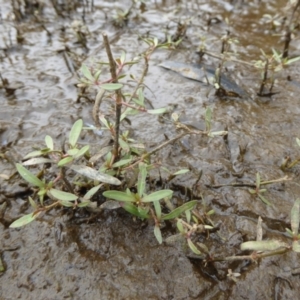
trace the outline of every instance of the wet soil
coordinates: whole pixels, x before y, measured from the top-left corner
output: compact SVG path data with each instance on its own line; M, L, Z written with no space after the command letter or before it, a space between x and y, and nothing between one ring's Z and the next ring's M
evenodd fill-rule
M299 94L300 90L299 63L295 63L276 75L275 88L276 94L271 97L258 97L260 75L258 70L236 63L227 63L227 75L251 95L250 99L219 99L211 88L161 68L159 64L167 60L196 64L200 59L196 53L202 37L206 37L207 48L214 51L221 48L220 38L228 28L233 36L239 38L239 43L232 46L239 59L249 62L260 57L260 48L269 53L272 48L283 49L282 40L263 21L263 14L281 14L286 1L159 1L147 1L145 9L135 9L124 26L119 29L111 23L117 8L130 8L130 1L95 1L93 11L80 1L57 1L58 11L46 0L44 7L34 6L13 13L12 2L1 0L0 44L1 74L10 83L0 89L0 140L1 146L0 169L0 255L5 269L0 276L0 299L249 299L298 299L300 290L299 271L300 265L299 254L292 252L262 259L256 263L250 261L222 262L204 265L201 260L190 259L177 248L166 244L158 245L153 234L153 227L131 217L122 210L105 211L89 222L90 214L54 210L36 221L19 229L8 228L12 221L31 210L27 202L28 188L18 176L10 177L16 171L12 162L21 160L33 147L40 146L48 133L60 144L76 119L83 118L86 123L93 123L91 114L93 102L79 96L80 91L74 85L79 82L76 73L82 62L92 64L93 60L106 60L101 34L104 30L109 35L113 52L117 54L124 50L131 59L147 48L140 37L156 36L163 42L166 33L174 36L179 21L188 23L186 35L177 50L159 50L151 57L149 71L145 81L147 86L146 95L154 107L174 106L176 111L187 124L203 129L205 108L209 106L213 109L213 130L228 130L228 136L209 139L193 135L165 148L156 155L155 160L160 161L173 171L188 167L192 172L173 180L171 188L175 189L179 204L189 199L184 190L194 185L201 170L203 174L194 191L194 198L199 199L198 211L205 211L201 198L208 207L217 213L211 217L220 228L219 232L198 239L208 247L212 257L223 257L242 254L240 243L256 239L256 225L259 215L263 220L263 239L276 239L290 243L284 228L290 228L290 211L300 192L298 171L281 171L280 164L287 155L296 160L300 153L295 138L299 136L300 121ZM178 133L168 120L142 114L131 119L131 130L136 140L145 141L149 149ZM247 187L217 186L234 182L254 184L257 171L261 174L262 180L280 179L287 175L291 180L269 185L265 196L273 204L269 207L249 193ZM83 19L88 30L86 47L79 43L72 27L72 23ZM300 55L300 44L295 38L290 47L290 56ZM90 134L86 139L103 146L105 138ZM228 269L241 274L236 283L227 277ZM204 63L213 67L218 66L218 60L204 56ZM129 71L138 77L144 67L138 64ZM174 233L173 228L162 229L164 239ZM225 24L226 17L230 22L230 28Z

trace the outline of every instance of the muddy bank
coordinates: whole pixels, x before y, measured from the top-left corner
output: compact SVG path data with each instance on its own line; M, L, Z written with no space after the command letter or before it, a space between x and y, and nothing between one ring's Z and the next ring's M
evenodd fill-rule
M178 203L190 200L185 189L194 185L202 169L202 178L194 187L194 198L199 200L198 210L201 214L213 208L216 213L211 218L220 228L217 233L199 236L199 242L206 244L212 257L223 257L245 254L239 249L242 242L256 239L256 225L259 215L263 220L263 239L277 239L290 243L284 228L290 228L290 211L296 198L300 195L297 168L290 171L281 171L280 165L284 157L298 158L299 149L294 139L299 136L299 86L287 80L289 75L296 83L300 81L297 72L299 64L292 64L277 75L274 96L261 98L256 95L259 88L259 71L242 64L228 63L226 74L250 94L252 99L223 100L215 96L212 88L160 68L159 64L166 60L188 63L199 63L199 57L196 53L202 37L206 37L207 49L220 49L220 38L228 28L224 19L229 18L231 34L239 39L239 43L232 46L241 60L250 61L258 58L261 48L267 51L273 47L281 49L282 44L268 25L263 22L263 15L281 13L285 1L230 2L210 1L155 1L146 3L145 11L141 8L136 9L120 29L112 24L117 8L130 8L130 1L119 4L112 1L94 1L94 10L81 4L68 6L68 1L59 2L61 14L49 3L42 7L35 6L21 9L23 16L15 16L10 1L2 1L1 45L1 74L10 84L0 89L0 140L1 144L0 185L1 222L0 227L1 259L6 271L1 272L0 299L83 299L87 298L120 299L282 299L297 298L299 287L299 254L293 252L263 259L256 264L249 261L219 262L204 265L201 260L189 259L181 249L164 244L159 246L154 237L152 225L132 218L121 209L96 215L81 211L54 210L30 224L19 229L8 229L11 222L31 210L28 203L28 187L17 175L8 180L15 171L12 162L21 160L23 156L42 143L48 133L59 145L68 133L75 120L82 117L85 122L92 123L93 92L89 94L91 101L80 96L80 90L74 86L78 81L76 72L83 61L90 65L93 60L106 59L100 32L107 31L115 54L124 49L130 59L142 52L145 46L140 37L155 36L164 41L165 34L176 35L178 21L187 22L187 30L180 46L174 51L158 50L152 57L145 83L148 88L145 92L154 107L173 106L185 123L203 129L205 108L213 108L213 130L228 130L228 136L211 139L193 135L165 148L153 158L173 171L187 167L192 171L174 180L170 187L175 190ZM177 131L168 119L159 119L155 116L139 114L131 119L131 131L136 140L145 142L149 149L176 135ZM270 185L265 196L273 205L268 206L248 192L248 187L218 186L233 183L254 183L257 171L261 174L262 180L274 180L288 176L290 180ZM72 26L72 22L82 20L83 16L88 33L86 46L80 44ZM105 137L88 134L85 141L102 144ZM176 228L169 225L162 229L164 239L174 233ZM291 56L299 55L297 37L291 45ZM227 276L228 269L241 274L236 283ZM214 67L218 66L218 60L205 56L205 63ZM129 71L137 76L144 67L137 65ZM37 19L32 13L38 10Z

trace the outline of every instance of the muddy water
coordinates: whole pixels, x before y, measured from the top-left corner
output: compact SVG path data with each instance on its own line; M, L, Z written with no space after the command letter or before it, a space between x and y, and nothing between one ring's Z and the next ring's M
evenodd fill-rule
M270 98L256 97L259 86L259 71L236 63L228 63L228 75L251 95L251 99L221 100L207 87L157 66L166 59L195 64L200 60L196 53L201 37L206 36L208 50L218 51L221 47L219 39L226 31L225 17L230 21L230 32L241 41L232 47L239 55L239 59L248 61L259 57L261 48L268 52L272 47L282 49L282 43L262 20L263 14L280 14L286 1L208 1L148 1L145 12L141 14L136 10L129 18L128 25L118 29L110 23L118 7L128 8L131 2L95 1L95 9L61 6L59 17L50 3L46 3L36 19L29 8L20 19L13 15L10 1L1 0L0 36L1 75L9 81L7 89L0 89L0 140L1 144L0 177L0 198L1 210L0 239L1 259L5 268L0 277L0 299L248 299L297 299L299 292L299 254L293 253L263 259L257 265L248 261L227 263L221 262L205 266L198 260L191 260L177 248L166 245L158 246L153 234L152 226L134 220L122 211L108 211L88 222L89 215L82 212L71 215L58 210L53 211L38 221L19 229L8 229L9 224L21 215L30 211L27 202L27 187L18 180L6 180L15 172L10 160L18 161L35 146L41 145L45 134L51 135L59 145L76 119L83 118L85 122L92 123L92 102L79 97L75 72L83 60L88 64L94 59L105 58L101 36L101 31L107 31L115 54L125 49L130 59L146 49L139 37L149 35L164 39L165 33L174 34L179 20L191 19L182 45L175 51L158 50L152 57L146 81L148 89L145 94L156 108L173 104L186 123L203 128L203 115L208 105L213 109L213 130L228 130L228 136L211 139L192 136L162 150L154 159L164 162L169 169L190 168L191 172L175 180L172 188L177 189L178 202L188 200L183 187L192 187L202 169L203 175L195 188L194 197L205 201L207 207L216 211L212 219L220 228L219 234L199 238L215 258L243 254L238 248L242 242L256 239L256 223L259 216L263 219L264 239L288 240L284 233L286 227L290 227L290 211L295 199L300 195L297 172L282 172L279 167L282 159L288 155L295 159L300 151L294 140L300 135L299 85L288 82L287 76L300 83L298 62L277 75L274 95ZM160 121L154 116L140 115L132 119L132 132L137 140L146 141L149 148L164 141L166 135L170 138L178 134L168 120ZM267 206L250 194L245 187L211 187L234 182L254 182L257 171L265 181L288 176L292 180L270 185L265 196L273 205ZM83 14L89 33L86 48L76 42L76 36L71 27L73 21L82 19ZM228 269L241 274L236 284L227 277ZM299 55L299 44L296 39L291 45L291 55ZM215 67L218 61L206 57L204 62ZM144 66L133 67L131 72L138 76ZM101 137L89 136L91 140L102 143ZM165 238L172 234L166 229L162 231ZM23 39L17 43L17 28ZM66 47L74 53L65 57ZM199 204L199 212L205 207ZM47 35L44 26L51 34ZM69 1L57 1L62 4Z

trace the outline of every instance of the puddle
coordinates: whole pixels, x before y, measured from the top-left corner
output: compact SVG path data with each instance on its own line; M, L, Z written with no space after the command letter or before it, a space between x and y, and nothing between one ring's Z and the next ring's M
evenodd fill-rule
M147 48L139 37L156 36L163 41L166 33L175 34L178 20L185 21L191 17L184 40L176 51L158 50L151 58L147 77L145 94L155 108L172 105L186 124L203 129L205 108L209 106L213 111L213 130L228 130L228 136L210 139L195 135L188 136L157 153L155 157L172 171L188 167L192 171L173 180L172 188L176 189L178 202L189 200L184 188L190 188L198 179L200 170L204 173L194 190L194 198L204 199L208 208L216 211L212 218L221 230L209 237L199 236L199 241L205 244L214 257L241 255L240 243L256 239L256 225L259 215L263 220L263 239L278 239L289 243L284 228L290 228L290 211L300 192L298 171L284 172L279 168L283 158L290 155L295 160L300 152L295 139L300 136L299 81L299 61L278 74L274 88L275 94L271 97L257 97L260 75L258 70L236 63L228 63L226 74L250 94L252 99L223 100L215 96L211 88L159 67L162 62L170 60L190 64L199 64L198 50L201 38L205 36L208 50L218 52L221 48L220 38L227 28L240 42L232 46L239 59L250 61L260 57L260 48L267 52L273 47L282 50L282 44L262 20L264 14L281 14L286 1L209 1L147 1L145 12L129 16L128 24L122 28L115 28L111 21L118 7L127 9L132 2L94 1L94 11L82 7L81 0L75 9L68 1L58 1L63 15L58 15L49 0L35 19L28 11L17 23L14 19L11 2L1 0L0 45L1 75L9 81L9 89L0 88L0 140L1 146L0 169L0 205L5 204L0 211L1 222L0 226L1 256L5 271L1 273L0 292L1 299L264 299L297 299L299 288L299 254L292 252L279 256L264 258L257 264L248 261L218 262L204 266L200 260L190 259L177 248L164 244L159 246L153 234L153 227L131 217L122 210L104 212L89 222L90 214L82 212L67 213L61 210L54 210L37 221L18 229L8 229L11 222L30 210L27 200L28 190L23 181L5 180L14 173L13 161L20 161L24 155L43 143L45 135L50 134L59 145L75 121L80 118L92 125L92 102L80 97L75 72L83 61L90 65L93 59L106 59L101 34L104 30L110 38L113 52L118 54L125 49L129 58L133 58ZM132 134L137 141L145 141L148 150L179 134L168 120L159 121L157 116L140 114L131 119ZM254 183L257 171L261 174L262 180L274 180L288 175L291 180L269 185L265 196L273 204L269 207L248 192L246 187L220 186L237 182ZM86 48L76 42L76 35L70 26L74 20L82 20L83 15L89 32ZM291 43L290 54L297 57L300 49L296 39ZM204 57L204 64L217 68L218 60L211 57ZM227 277L228 269L241 274L236 283ZM87 141L103 143L103 136L88 136ZM130 70L137 78L143 67L139 64ZM173 234L171 228L163 228L163 239ZM17 28L23 39L17 43ZM229 28L225 23L225 18L230 20ZM65 57L65 49L72 51Z

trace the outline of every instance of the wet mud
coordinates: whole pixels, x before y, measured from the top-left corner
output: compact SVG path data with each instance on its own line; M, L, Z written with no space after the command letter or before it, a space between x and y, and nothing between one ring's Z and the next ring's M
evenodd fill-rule
M240 243L256 239L256 226L259 215L263 220L263 240L274 239L290 243L284 228L290 228L290 211L300 192L298 168L283 171L280 166L285 157L298 158L300 150L295 139L300 137L299 63L292 64L277 74L272 97L257 97L260 84L260 71L232 61L226 65L226 75L249 94L249 98L225 99L216 96L213 88L161 68L160 64L167 60L195 64L199 63L198 50L201 38L205 36L208 50L221 49L220 39L228 29L225 20L230 20L230 33L239 39L239 43L231 46L241 60L250 62L261 57L260 49L270 53L272 48L282 49L282 42L262 20L264 14L280 14L286 1L146 1L146 6L135 10L121 28L112 24L117 8L130 8L131 1L94 1L93 9L82 1L45 1L43 6L36 4L42 1L24 1L33 4L14 11L11 1L1 0L0 42L1 79L0 100L0 257L4 269L0 274L0 299L263 299L298 299L300 289L299 254L291 251L286 254L264 258L256 263L248 260L228 262L224 261L205 264L200 260L189 257L183 250L165 243L159 246L153 234L153 226L133 218L121 209L106 211L95 215L82 211L53 210L29 225L16 229L10 229L9 225L23 214L32 211L28 202L29 188L15 173L14 162L18 162L35 147L40 146L48 133L60 145L76 119L82 118L85 123L92 124L93 92L90 100L80 96L81 91L74 85L79 82L76 73L82 62L90 64L95 60L106 60L101 34L104 30L108 34L113 52L117 54L124 50L131 59L146 49L140 37L155 36L163 42L166 34L176 35L179 21L188 23L181 45L175 50L159 50L151 57L145 93L155 108L166 106L174 107L184 124L200 129L205 127L204 113L207 106L213 109L213 130L228 130L227 137L206 138L195 135L188 136L157 153L155 158L172 171L188 167L190 172L173 180L169 187L175 190L178 203L189 200L191 187L200 213L213 209L217 212L210 217L219 228L218 232L199 237L199 241L207 246L212 257L225 257L244 254L240 249ZM176 135L177 131L168 119L140 114L131 119L131 131L136 140L144 141L149 149ZM267 205L250 193L244 184L254 184L258 171L263 181L281 179L288 175L288 180L268 185L265 196L272 205ZM79 44L73 24L83 20L87 31L85 44ZM86 141L104 146L107 141L104 136L87 134ZM299 36L291 43L290 56L300 55ZM219 60L205 55L203 63L215 69ZM162 229L164 239L175 233L175 229L170 225ZM235 282L227 276L229 269L242 275ZM129 73L140 74L142 66L133 66ZM198 182L200 170L203 174Z

